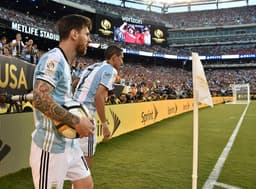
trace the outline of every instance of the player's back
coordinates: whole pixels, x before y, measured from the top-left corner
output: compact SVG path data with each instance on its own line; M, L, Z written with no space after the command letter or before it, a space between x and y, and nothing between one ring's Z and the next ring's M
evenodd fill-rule
M97 91L98 87L100 84L104 86L109 90L113 89L113 84L116 78L117 73L116 69L105 61L98 63L96 63L86 68L81 75L80 81L79 81L74 94L74 99L81 103L85 104L90 111L95 111L94 98Z

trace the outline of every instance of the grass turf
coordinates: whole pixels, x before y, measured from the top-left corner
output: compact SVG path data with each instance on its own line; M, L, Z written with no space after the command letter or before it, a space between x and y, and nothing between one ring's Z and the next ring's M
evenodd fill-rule
M255 138L256 128L256 117L255 113L256 109L256 104L254 103L249 107L248 112L245 117L242 125L235 141L231 152L220 175L219 182L225 183L245 189L252 189L256 188L256 162L255 164L256 156L256 142Z
M106 143L102 143L98 145L93 164L92 172L95 185L95 189L145 189L186 189L191 188L193 131L193 113L187 113L176 117L164 120L151 126L117 137ZM218 105L213 108L206 108L199 111L199 159L198 182L198 188L201 188L204 183L207 179L238 121L246 105L222 105ZM218 181L244 188L252 188L256 185L255 180L256 171L252 168L256 168L255 157L255 140L252 141L256 128L252 127L255 122L254 114L256 102L252 102L240 132L228 158ZM16 173L0 178L0 183L1 189L28 189L33 188L30 169L26 169ZM64 189L70 188L70 183L66 181ZM241 151L243 155L241 158Z

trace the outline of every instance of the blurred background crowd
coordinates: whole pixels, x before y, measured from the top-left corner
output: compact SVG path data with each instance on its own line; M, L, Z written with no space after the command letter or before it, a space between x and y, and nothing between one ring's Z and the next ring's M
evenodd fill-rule
M176 13L166 13L166 14L127 8L123 6L119 6L87 0L71 0L70 2L80 5L87 5L97 10L97 12L111 16L124 15L141 18L143 20L158 23L164 25L168 25L169 40L167 46L153 45L149 46L147 45L131 44L123 42L117 42L112 39L103 37L96 33L91 34L92 42L103 44L116 44L123 48L135 50L173 55L190 56L192 52L197 52L201 55L211 55L256 54L256 6L248 6L235 8L188 12ZM192 98L192 78L191 65L191 61L180 61L169 63L160 59L146 57L140 58L134 57L125 59L125 63L120 72L115 84L124 86L120 96L112 92L106 99L106 103L111 104L115 104L156 100L187 98ZM256 94L256 58L247 59L229 60L210 60L204 61L206 75L212 96L221 96L232 95L230 84L240 83L238 84L249 83L252 93ZM1 30L0 54L6 56L10 56L22 59L32 64L36 65L41 55L53 46L47 46L47 41L43 43L44 39L38 39L20 32L8 33L8 30ZM0 3L0 14L1 20L7 20L18 23L31 26L54 33L58 33L55 27L55 23L57 18L56 13L52 12L47 16L43 17L30 11L22 11L16 7L9 7ZM103 57L99 55L97 50L91 48L87 57L78 57L73 66L73 74L78 77L85 67L96 62L103 60ZM222 32L221 27L227 27L228 31ZM212 67L207 67L207 65L216 65ZM223 67L217 65L228 65Z

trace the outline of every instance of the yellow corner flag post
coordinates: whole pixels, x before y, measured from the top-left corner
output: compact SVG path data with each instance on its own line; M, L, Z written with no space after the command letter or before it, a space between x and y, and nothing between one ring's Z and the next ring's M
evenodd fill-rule
M193 87L193 98L194 102L193 119L193 162L192 183L192 189L197 189L197 182L198 156L198 104L199 102L210 106L213 107L212 97L211 97L208 85L202 64L198 55L198 53L192 53L192 67Z

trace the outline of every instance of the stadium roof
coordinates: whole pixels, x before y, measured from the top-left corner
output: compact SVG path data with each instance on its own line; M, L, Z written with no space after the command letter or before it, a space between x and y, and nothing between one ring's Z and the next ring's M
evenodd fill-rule
M125 7L129 8L133 8L157 12L165 13L180 12L194 11L205 10L221 9L225 8L240 7L245 6L256 5L256 0L96 0L98 1Z

